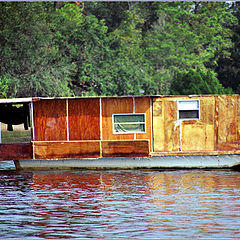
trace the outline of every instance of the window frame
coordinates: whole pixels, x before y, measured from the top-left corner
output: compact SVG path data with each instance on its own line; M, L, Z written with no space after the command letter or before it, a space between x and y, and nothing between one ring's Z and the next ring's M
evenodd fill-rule
M182 100L177 100L177 120L183 121L194 120L200 120L200 100L198 99L186 99ZM186 111L198 111L198 118L180 118L179 110L180 112L181 110ZM179 109L180 105L180 102L192 102L195 101L197 102L197 106L199 107L195 108L189 109L183 110L185 109Z
M123 114L119 113L121 114L112 114L112 130L113 134L146 134L146 113L121 113ZM135 124L144 124L144 132L116 132L114 126L118 124L130 124L128 125ZM129 122L123 123L125 122L119 123L115 123L114 121L114 117L117 116L124 116L122 115L126 116L130 116L143 115L144 117L144 122Z

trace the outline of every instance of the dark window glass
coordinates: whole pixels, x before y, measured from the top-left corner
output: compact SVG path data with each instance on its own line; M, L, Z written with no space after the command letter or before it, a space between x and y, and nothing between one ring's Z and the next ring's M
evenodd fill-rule
M199 119L199 110L179 110L179 119Z

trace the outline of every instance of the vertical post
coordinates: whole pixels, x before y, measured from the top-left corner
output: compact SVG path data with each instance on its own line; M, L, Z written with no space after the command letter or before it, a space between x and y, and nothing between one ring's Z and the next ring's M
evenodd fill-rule
M151 96L150 98L150 111L151 125L151 143L150 141L151 145L151 150L153 153L153 143L154 145L153 140L154 142L153 135L153 126L154 128L153 123L153 100Z
M33 140L32 145L32 154L34 160L35 158L35 150L34 145L35 137L35 133L34 118L34 106L33 101L31 101L30 105L29 109L30 107L30 116L31 128L32 142ZM19 163L18 161L17 161L14 162L17 170L20 167L16 167L20 164Z
M133 97L133 113L135 113L135 97Z
M135 97L131 97L133 98L133 113L135 113ZM136 133L134 133L134 140L136 140Z
M31 124L32 134L32 140L35 141L35 134L34 119L34 106L33 102L31 102L30 113Z
M102 99L100 96L99 100L100 112L100 157L102 157L102 142L103 138L102 133Z
M100 140L103 140L102 131L102 98L99 98L100 113Z
M68 105L68 99L66 99L66 116L67 130L67 141L69 141L69 118Z
M1 121L0 124L0 145L2 143L1 132Z

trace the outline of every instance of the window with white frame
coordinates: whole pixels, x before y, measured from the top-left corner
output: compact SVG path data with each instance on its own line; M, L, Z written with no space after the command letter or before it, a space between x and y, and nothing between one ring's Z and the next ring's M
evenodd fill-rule
M178 100L177 103L177 116L178 120L199 120L200 118L200 102L197 98L197 100Z
M145 113L137 113L133 114L114 114L112 115L113 123L113 134L121 134L140 133L146 133L146 118Z

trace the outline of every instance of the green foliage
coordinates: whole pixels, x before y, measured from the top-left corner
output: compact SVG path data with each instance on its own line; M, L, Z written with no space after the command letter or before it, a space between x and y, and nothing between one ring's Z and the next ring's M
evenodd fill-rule
M0 78L0 97L2 98L6 98L7 96L8 86L11 80L10 80L9 76L5 75L1 77Z
M166 86L170 86L172 81L174 81L177 72L191 68L203 68L206 66L211 66L215 64L220 52L226 55L228 54L228 49L231 44L231 30L225 27L225 25L231 26L236 20L234 16L226 10L224 3L208 2L209 3L199 2L159 2L158 5L158 20L154 23L153 28L147 35L145 39L146 53L149 58L150 58L155 69L156 77L161 73L166 74Z
M232 47L229 50L231 54L231 55L227 57L223 55L220 55L220 58L218 62L218 66L214 69L218 74L218 78L221 83L222 83L224 87L231 87L236 93L240 93L240 60L239 62L240 56L240 2L234 2L236 3L232 3L231 8L230 8L232 13L237 17L238 21L235 25L231 27L233 31L232 41L233 43Z
M176 79L172 82L170 93L174 95L178 95L209 94L231 94L233 93L231 89L225 89L219 82L219 81L216 77L216 75L212 70L208 69L198 69L200 68L196 69L185 70L177 73Z
M51 14L53 13L50 7L50 3L43 4L41 3L15 2L13 3L9 2L7 3L1 3L1 19L4 23L0 29L0 34L1 48L0 55L1 63L0 76L4 76L7 73L10 78L9 89L11 90L8 95L12 97L39 96L69 95L69 91L66 86L69 79L68 75L69 67L65 65L66 59L61 59L58 47L54 45L54 39L52 26L48 21L52 18Z
M233 87L234 91L238 91L239 53L239 24L237 20L240 5L226 2L83 2L79 5L73 2L0 2L0 97L55 96L65 96L80 95L84 96L97 95L128 95L151 94L166 94L173 93L180 94L227 93L218 80L214 70L218 71L218 77L225 87ZM182 90L173 88L177 81ZM224 71L230 77L223 81ZM218 70L225 69L227 65L232 66L226 71ZM224 61L217 69L217 63ZM186 81L183 76L187 76Z

